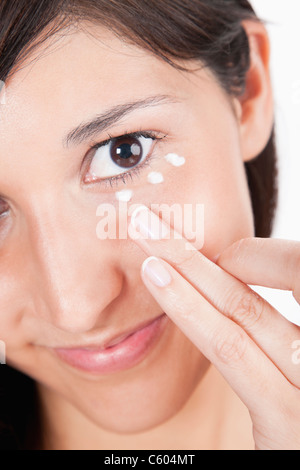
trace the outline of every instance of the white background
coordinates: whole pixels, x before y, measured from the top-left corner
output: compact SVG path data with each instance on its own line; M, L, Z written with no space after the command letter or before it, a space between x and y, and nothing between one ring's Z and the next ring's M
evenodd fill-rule
M250 0L258 16L267 22L266 26L269 32L271 43L271 69L274 91L280 175L279 184L279 208L273 233L273 237L300 241L300 96L300 29L299 25L300 13L300 0ZM280 311L291 320L300 325L300 308L290 293L266 289L254 288Z

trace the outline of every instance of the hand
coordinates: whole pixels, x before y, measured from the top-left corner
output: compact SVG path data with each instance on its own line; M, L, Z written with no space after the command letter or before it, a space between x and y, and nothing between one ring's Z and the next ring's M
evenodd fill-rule
M187 251L187 239L174 239L174 230L161 221L154 213L144 210L135 210L129 232L136 242L150 257L143 263L142 278L146 286L163 310L221 373L249 410L253 425L253 433L256 449L300 450L300 366L293 359L293 343L300 338L300 328L288 321L266 301L251 289L247 284L291 290L298 303L300 302L300 243L281 240L252 238L241 240L225 250L215 264L190 245ZM158 222L171 233L170 239L158 239L152 229ZM151 216L151 234L145 222Z

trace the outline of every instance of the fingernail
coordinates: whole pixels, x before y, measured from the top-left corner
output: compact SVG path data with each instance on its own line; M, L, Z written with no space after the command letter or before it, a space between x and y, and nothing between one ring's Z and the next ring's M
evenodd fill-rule
M171 283L172 279L170 274L161 261L157 258L152 256L152 257L147 258L144 262L142 266L143 273L147 278L151 282L158 287L166 287Z
M135 209L131 217L131 224L136 232L138 232L143 238L155 240L170 238L170 229L157 215L152 212L145 206L140 206L136 209Z

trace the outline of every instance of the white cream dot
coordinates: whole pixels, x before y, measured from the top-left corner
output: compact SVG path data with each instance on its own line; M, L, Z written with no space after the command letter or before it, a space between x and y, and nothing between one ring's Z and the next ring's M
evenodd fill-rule
M150 174L149 172L148 179L149 183L154 184L159 184L165 181L162 174L158 172L151 172Z
M165 158L169 163L176 167L178 167L182 166L186 163L186 159L185 158L174 153L171 153L167 155L166 154Z
M131 190L121 190L123 191L116 192L116 196L117 200L124 202L128 202L132 199L133 193L133 191Z

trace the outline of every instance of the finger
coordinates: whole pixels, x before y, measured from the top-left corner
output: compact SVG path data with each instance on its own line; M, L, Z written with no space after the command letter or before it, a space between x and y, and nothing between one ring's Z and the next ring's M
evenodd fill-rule
M253 238L249 238L238 241L222 252L218 259L217 264L227 271L247 284L257 285L286 290L291 290L298 303L300 303L300 282L299 278L300 268L300 242L296 241L272 239Z
M253 414L260 416L273 412L273 408L280 402L282 395L289 396L291 386L284 378L280 372L247 334L244 330L219 312L187 281L172 267L164 261L154 257L150 257L143 263L142 272L142 277L146 286L165 312L197 347L217 368Z
M132 214L132 224L138 229L143 238L139 238L135 240L148 256L153 255L164 259L171 265L220 312L242 327L293 384L300 386L299 366L292 360L293 354L292 346L299 337L299 329L289 322L266 301L248 286L209 260L201 253L194 249L187 250L188 242L179 235L175 236L174 231L144 206ZM136 234L134 230L129 232L132 237ZM165 239L158 238L165 235Z

